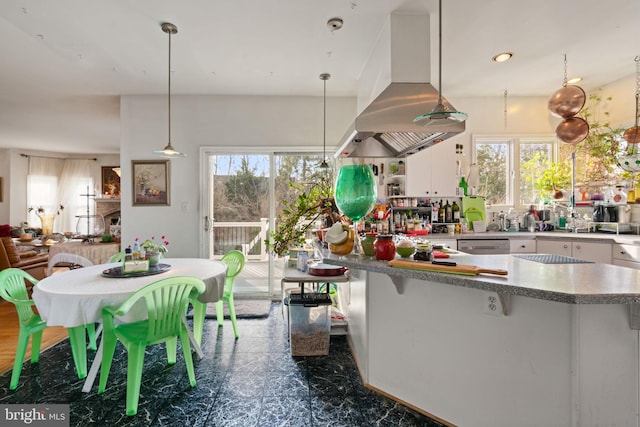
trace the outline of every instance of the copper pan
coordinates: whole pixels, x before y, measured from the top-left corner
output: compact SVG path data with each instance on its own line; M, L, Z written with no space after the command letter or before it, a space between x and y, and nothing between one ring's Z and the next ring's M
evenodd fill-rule
M578 86L573 85L569 85L563 87L555 92L548 101L548 109L554 116L562 118L569 118L577 114L583 107L586 101L586 95L583 89Z
M556 135L562 142L573 144L577 143L585 139L589 133L589 125L585 120L579 117L569 117L562 121L556 128Z

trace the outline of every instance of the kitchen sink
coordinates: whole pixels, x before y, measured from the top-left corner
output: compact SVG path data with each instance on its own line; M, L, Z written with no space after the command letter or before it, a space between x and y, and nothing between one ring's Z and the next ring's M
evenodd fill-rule
M561 255L551 254L529 254L525 255L512 255L515 257L545 264L564 264L587 263L593 263L593 262Z

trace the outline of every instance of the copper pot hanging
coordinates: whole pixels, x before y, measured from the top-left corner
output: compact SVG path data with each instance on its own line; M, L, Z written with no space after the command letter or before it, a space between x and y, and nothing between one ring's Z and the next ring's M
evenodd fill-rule
M623 136L624 140L631 144L633 144L640 143L640 127L636 126L629 128L623 133Z
M585 120L579 117L569 117L562 121L556 128L556 135L562 142L574 144L583 140L589 135L589 125Z
M566 119L576 115L583 107L586 101L586 95L583 89L578 86L573 85L569 85L563 87L555 92L548 101L548 109L554 116Z

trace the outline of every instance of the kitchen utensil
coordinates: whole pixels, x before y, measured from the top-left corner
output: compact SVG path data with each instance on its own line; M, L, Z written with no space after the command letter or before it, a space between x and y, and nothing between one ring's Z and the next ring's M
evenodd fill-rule
M429 262L394 259L388 262L388 265L393 267L429 271L465 275L476 275L484 273L486 274L505 275L509 274L506 270L496 269L489 269L471 265L465 265L459 264L456 266L450 266L433 264Z
M578 86L572 85L567 85L556 91L551 97L548 102L548 109L554 116L566 119L576 115L584 106L586 99L586 95L583 89Z
M448 254L440 251L435 250L432 252L433 258L448 258L451 256Z
M556 134L561 141L573 144L577 143L585 139L589 133L589 126L585 119L578 117L570 117L563 120L556 128Z
M312 264L308 266L308 274L315 276L338 276L343 275L347 268L345 267L340 267L333 265L319 263L317 264Z
M473 229L473 221L485 221L486 217L485 204L485 199L480 196L464 196L461 201L461 208L462 216L467 219L468 224L470 229Z

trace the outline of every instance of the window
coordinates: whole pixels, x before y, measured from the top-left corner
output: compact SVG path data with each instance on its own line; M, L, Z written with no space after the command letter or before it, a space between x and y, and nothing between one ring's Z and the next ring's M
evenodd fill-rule
M538 178L547 167L548 163L554 159L555 137L473 137L473 161L478 167L478 184L477 193L485 197L487 204L496 205L507 205L519 207L526 206L540 201L543 195L534 187Z

